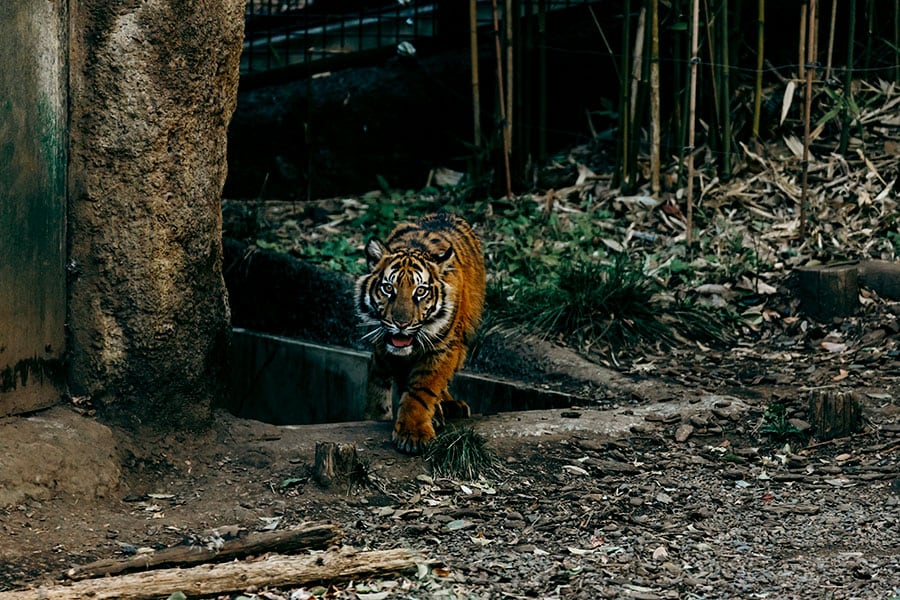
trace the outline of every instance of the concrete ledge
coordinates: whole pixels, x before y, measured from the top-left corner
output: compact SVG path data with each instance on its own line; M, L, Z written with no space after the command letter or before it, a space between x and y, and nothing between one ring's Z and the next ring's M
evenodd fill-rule
M278 425L292 425L358 421L363 419L369 353L307 342L295 339L235 329L232 340L230 378L231 398L225 407L236 416L258 420ZM450 390L457 397L469 403L473 413L491 414L499 412L557 408L572 406L572 397L562 393L488 376L463 372L456 375Z

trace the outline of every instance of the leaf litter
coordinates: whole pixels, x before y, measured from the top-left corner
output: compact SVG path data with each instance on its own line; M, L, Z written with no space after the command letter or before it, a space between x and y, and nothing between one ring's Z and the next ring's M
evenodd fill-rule
M731 344L709 345L685 338L669 349L649 343L630 353L601 345L571 344L583 357L636 378L668 381L689 395L721 394L714 408L648 420L627 439L555 438L509 455L503 469L476 481L455 481L439 474L418 476L412 483L386 482L391 498L412 500L423 509L411 522L395 518L399 509L345 505L349 520L362 526L360 543L422 548L443 559L415 579L398 579L390 597L538 597L615 598L750 597L756 594L806 598L827 591L832 598L887 597L900 593L897 525L900 512L898 399L900 375L900 304L862 288L860 311L849 317L821 323L805 314L796 299L790 272L798 266L859 259L896 260L900 244L896 190L900 129L896 95L867 85L861 91L859 122L865 126L865 140L853 138L847 156L837 155L824 127L818 134L809 170L811 207L805 239L799 239L800 161L796 135L765 145L742 145L734 175L726 181L701 168L697 247L686 250L682 189L675 186L654 199L645 189L627 196L610 187L610 176L593 166L589 144L558 156L549 169L570 174L567 183L516 200L455 204L450 193L434 191L388 199L383 192L356 199L336 199L301 205L273 202L257 207L258 238L283 251L352 273L361 267L361 249L367 235L383 233L393 220L448 204L474 215L496 278L539 278L581 254L602 263L618 253L639 256L645 276L658 282L671 297L693 297L734 311L741 316ZM821 443L775 441L765 432L766 412L772 401L784 407L781 418L793 427L805 419L808 392L833 386L864 391L869 418L863 430L850 438ZM355 592L353 586L331 588L335 598L382 592L377 581ZM611 406L627 408L647 401L638 395L616 396ZM748 408L729 414L729 397L740 397ZM587 402L602 391L591 390L584 397ZM678 181L672 165L667 181Z

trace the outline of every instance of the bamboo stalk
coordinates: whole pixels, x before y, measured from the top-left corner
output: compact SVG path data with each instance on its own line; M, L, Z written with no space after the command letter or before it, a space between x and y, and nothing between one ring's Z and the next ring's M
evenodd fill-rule
M678 160L676 164L676 188L682 184L682 170L684 159L683 149L686 138L686 128L684 124L686 116L684 98L688 84L683 67L687 53L686 46L682 44L678 34L674 32L672 41L673 55L673 100L672 121L673 129L670 139L673 140L678 153ZM671 12L675 15L680 15L682 10L681 0L672 0ZM672 147L672 142L668 145Z
M634 52L632 58L632 82L630 116L631 124L629 130L630 135L629 150L629 163L631 167L631 176L627 184L629 192L633 191L639 180L638 162L642 128L644 114L646 110L647 92L649 85L649 69L647 63L647 56L644 51L649 45L649 29L647 25L647 8L646 3L641 9L638 18L633 45Z
M687 224L686 235L686 244L689 251L693 243L693 198L695 125L696 117L697 73L699 61L699 0L692 0L691 70L689 105L688 136L688 169L686 217Z
M819 53L819 44L818 37L819 39L820 19L821 11L817 8L814 15L814 23L812 31L815 33L811 41L812 46L813 54L816 58L816 64L818 64L817 60Z
M709 11L709 5L707 0L703 0L706 17L705 24L706 34L710 65L711 82L713 97L713 103L716 126L720 126L721 122L719 94L718 85L717 62L715 54L715 46L712 28L716 21L715 16ZM710 137L715 140L715 135Z
M816 55L815 42L816 32L815 27L816 21L815 17L817 0L809 0L809 14L808 23L809 29L807 39L808 46L807 51L806 86L804 116L804 134L802 168L802 179L799 236L802 243L805 238L806 230L808 195L808 169L811 115L812 93L812 82L815 69Z
M538 0L538 92L539 96L538 115L538 161L543 162L547 155L547 35L546 26L547 0Z
M633 126L637 117L638 94L642 77L644 56L646 19L646 6L642 6L636 30L634 44L634 50L632 62L631 95L630 115ZM638 129L636 126L632 129Z
M651 171L651 189L654 195L658 195L660 191L660 155L661 133L660 110L659 67L659 21L658 0L650 0L651 8L651 38L650 61L651 129L650 155Z
M721 112L722 116L722 151L723 155L722 174L723 181L731 178L731 135L730 86L729 18L728 1L723 0L722 4L720 29L721 35L721 83L722 89L721 94L722 108Z
M900 83L900 0L894 0L894 6L893 13L894 17L893 24L893 33L894 69L894 74L895 82Z
M852 75L854 63L855 31L855 24L857 0L849 0L849 12L847 58L847 63L844 75L844 109L839 147L839 154L846 155L849 139L850 128L852 117L850 110L850 106L852 99Z
M507 146L512 149L513 117L514 64L513 43L513 25L515 17L513 11L513 0L505 0L505 6L504 13L506 24L506 115L507 128L506 126Z
M506 97L504 88L503 71L503 55L501 47L498 8L497 0L492 0L492 6L493 28L495 39L496 65L498 90L498 102L500 113L503 144L503 154L505 175L506 191L506 195L508 199L512 199L511 171L510 166L510 150L508 132L509 124L507 120L506 109Z
M529 89L531 69L529 64L531 41L528 29L531 20L530 10L531 2L527 0L514 0L514 10L516 15L514 37L514 68L518 82L515 87L514 102L515 117L514 130L518 135L517 170L526 181L530 178L530 166L532 153L528 131L529 120L525 110L525 98L531 95L524 92Z
M867 32L864 59L864 69L867 71L872 68L872 61L874 38L874 0L867 0L866 3L867 27Z
M804 0L801 5L798 52L799 57L798 62L798 75L799 79L805 79L805 66L807 47L807 42L806 38L807 34L808 8L808 0Z
M619 123L617 157L618 166L614 185L625 186L630 179L631 165L629 160L630 154L630 87L628 79L628 69L630 61L630 54L631 4L630 0L625 0L623 11L623 30L622 37L621 70L619 84Z
M765 0L758 0L758 20L757 43L757 58L755 88L754 106L752 132L754 138L759 138L759 133L761 106L763 70L764 62L764 43L765 21ZM832 1L836 3L837 0Z
M831 12L829 28L829 38L827 52L826 68L824 78L827 82L830 78L831 74L833 51L837 13L837 6L838 0L831 0Z
M470 0L469 7L470 48L471 60L471 78L473 110L473 141L475 148L480 148L481 144L480 101L479 78L479 72L477 22L477 0Z

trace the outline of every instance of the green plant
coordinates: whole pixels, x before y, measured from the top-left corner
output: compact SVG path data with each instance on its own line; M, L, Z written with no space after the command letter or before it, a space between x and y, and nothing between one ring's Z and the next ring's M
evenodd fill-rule
M430 464L435 475L470 480L474 480L498 467L499 462L495 454L487 446L485 438L471 428L453 427L448 427L440 433L427 447L425 458Z
M763 423L761 432L767 435L771 439L776 442L781 442L804 437L802 432L793 425L788 418L786 404L776 401L769 405L763 415Z
M489 292L489 306L497 313L496 323L518 329L525 329L545 337L553 336L563 338L570 343L590 345L599 340L613 346L633 346L643 342L671 345L688 337L707 341L727 339L729 318L720 311L668 296L656 280L645 275L639 265L620 253L611 265L581 261L561 267L555 278L547 284L520 281L504 288L502 281Z

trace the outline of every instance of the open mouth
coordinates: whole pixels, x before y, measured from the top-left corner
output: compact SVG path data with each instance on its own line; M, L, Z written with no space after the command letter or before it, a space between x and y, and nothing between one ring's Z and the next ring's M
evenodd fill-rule
M411 345L413 341L413 335L396 334L392 334L388 336L388 343L392 346L396 348L403 348L407 347Z

